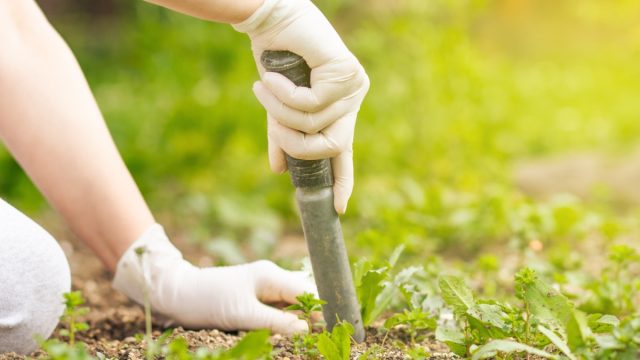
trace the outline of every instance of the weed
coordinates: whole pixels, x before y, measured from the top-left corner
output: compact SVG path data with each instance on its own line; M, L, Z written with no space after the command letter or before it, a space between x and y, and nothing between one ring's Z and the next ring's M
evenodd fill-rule
M284 309L289 310L300 311L299 318L307 322L309 332L310 334L313 330L312 316L314 312L322 311L322 305L327 303L323 300L316 298L315 294L305 292L305 293L296 297L297 303L288 306Z
M73 347L75 343L75 336L77 332L87 330L89 327L87 323L83 322L77 322L77 318L87 314L89 310L87 307L81 307L86 302L80 291L74 291L63 294L65 309L61 319L62 323L66 324L66 329L60 330L60 336L68 336L69 345Z
M154 358L158 348L153 342L152 335L152 323L150 297L148 286L148 280L150 276L148 272L147 263L144 255L147 251L146 247L139 247L134 250L143 273L143 277L141 285L143 289L143 302L145 318L145 340L147 347L146 356L147 360L150 360Z
M72 345L54 339L50 339L45 341L41 341L40 344L41 349L47 354L47 358L51 360L96 360L87 350L85 343L76 343Z
M351 336L354 332L353 326L347 322L340 322L335 325L330 334L326 330L318 335L317 348L321 355L327 360L349 360L351 351Z
M422 308L419 294L414 286L406 284L399 289L409 307L401 312L396 313L391 316L385 321L383 326L388 331L395 327L399 325L405 325L410 337L410 342L413 347L417 341L422 341L422 333L427 330L434 330L436 327L436 319L430 314ZM386 333L384 343L389 333Z
M306 333L304 334L298 333L293 335L292 340L293 343L294 353L298 355L302 355L306 359L315 359L319 358L320 353L317 348L318 335L313 333Z

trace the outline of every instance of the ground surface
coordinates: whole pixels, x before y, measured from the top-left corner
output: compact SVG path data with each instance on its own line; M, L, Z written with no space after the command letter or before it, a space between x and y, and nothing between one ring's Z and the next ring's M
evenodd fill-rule
M73 289L82 291L90 311L85 319L91 327L88 331L78 336L79 340L87 344L92 353L101 352L109 358L126 359L144 359L144 347L134 336L144 332L144 315L141 307L130 301L123 295L112 289L110 285L111 277L98 260L87 249L74 243L63 241L62 245L70 260L73 279ZM231 347L244 333L227 333L216 330L191 331L176 327L173 335L185 337L193 350L203 346L211 348ZM404 353L392 344L396 341L408 340L402 330L392 332L386 340L382 351L378 353L381 359L405 359ZM290 338L274 334L271 339L274 346L275 359L304 359L294 353ZM454 358L445 346L434 341L431 333L422 345L431 352L434 359L447 359ZM384 336L374 328L369 328L366 343L355 347L352 352L352 358L356 358L372 344L381 344ZM181 247L192 261L207 263L208 259L199 259L199 250L186 244ZM154 318L154 332L156 336L166 329L161 323L161 319ZM0 355L1 360L14 360L27 358L13 354ZM36 352L31 356L42 357L43 352ZM59 338L60 325L53 336Z
M79 340L87 344L92 353L101 352L108 358L127 359L144 359L144 345L134 337L144 332L144 317L142 308L111 288L111 276L92 253L76 241L62 240L61 244L69 258L73 277L73 289L82 291L90 311L85 320L89 323L91 329L79 336ZM516 166L515 179L521 189L533 196L542 198L560 192L568 192L587 199L593 184L603 183L618 191L612 195L624 194L626 202L640 202L640 197L630 196L633 192L628 190L640 177L640 168L630 164L640 164L640 151L629 157L635 161L613 162L603 157L588 154L524 162ZM406 355L394 343L407 343L408 337L401 329L393 330L384 342L384 335L378 333L377 327L367 328L366 343L353 347L352 358L357 358L373 344L383 345L375 358L382 359L406 359ZM210 348L231 347L244 333L227 333L216 330L191 331L176 327L173 335L186 338L192 350L202 346ZM305 241L298 236L284 236L272 255L276 259L302 258L306 253ZM197 246L191 244L178 234L172 237L188 259L199 266L211 266L215 261ZM305 358L294 353L290 338L274 335L271 339L274 349L275 359L302 359ZM433 359L448 359L455 358L444 345L435 341L433 334L429 334L421 346L430 352ZM59 239L73 239L61 226L58 218L44 218L38 220ZM603 244L594 244L599 239L590 239L589 245L579 250L587 258L600 259L602 254L592 252L603 248ZM505 256L501 270L506 278L510 278L516 268L512 256ZM169 327L162 325L162 319L156 316L154 320L154 332L156 336ZM27 357L10 354L0 355L0 359L21 360ZM59 338L60 326L52 336ZM31 356L42 357L43 352L36 352ZM600 261L588 262L594 265Z

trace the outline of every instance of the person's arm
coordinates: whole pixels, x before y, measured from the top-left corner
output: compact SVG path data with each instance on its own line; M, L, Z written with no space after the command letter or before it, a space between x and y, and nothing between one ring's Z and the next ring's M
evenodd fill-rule
M114 271L118 261L130 244L155 222L153 217L119 154L83 75L73 55L65 43L49 23L33 1L0 0L0 42L2 46L0 53L0 138L47 199L63 217L73 232L97 254L110 271Z
M253 14L258 7L262 4L264 0L145 0L148 2L158 5L195 17L206 20L224 23L237 23L243 21Z
M161 226L157 224L117 151L90 90L77 63L68 47L47 21L34 1L0 0L0 42L3 47L0 53L0 138L49 201L62 215L74 233L92 248L109 269L115 272L113 286L139 303L143 302L142 289L148 287L152 308L183 326L196 328L211 327L229 330L265 328L282 333L306 331L306 323L292 314L270 307L264 303L279 302L294 303L296 296L306 292L317 292L312 280L304 273L285 270L266 260L236 266L199 268L184 260L180 251L172 245ZM144 249L144 267L137 254L137 249Z

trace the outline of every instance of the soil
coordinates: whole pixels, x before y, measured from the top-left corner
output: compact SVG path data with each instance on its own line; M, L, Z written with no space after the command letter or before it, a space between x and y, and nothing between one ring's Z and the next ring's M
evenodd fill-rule
M85 321L91 326L89 330L77 335L77 340L86 343L92 354L103 353L107 358L122 359L144 359L144 344L136 339L135 335L144 333L144 314L141 307L110 287L111 276L94 255L81 245L74 241L62 241L61 245L67 254L71 265L73 290L81 290L91 311L80 321ZM229 333L213 329L196 331L188 330L179 327L174 329L172 337L180 336L186 339L192 351L202 346L212 349L232 347L245 333ZM392 343L398 341L406 343L409 337L401 328L391 332L375 357L379 359L404 359L408 357ZM292 360L305 358L294 353L291 338L276 334L271 337L275 355L274 359L287 359ZM450 353L446 345L436 342L433 334L427 334L426 339L419 344L432 354L432 359L452 359L457 357ZM382 345L384 334L379 334L376 327L369 327L365 342L353 347L352 358L356 359L374 344ZM197 263L208 263L210 259L202 259L202 252L196 246L187 244L177 244L185 252L186 258ZM154 336L158 336L168 328L162 325L162 319L154 316ZM14 354L0 354L0 360L23 360L28 358ZM65 340L58 333L64 327L60 324L51 337ZM35 351L29 357L42 358L46 356L42 351ZM54 230L54 234L59 238L72 238L63 230L61 235Z
M516 164L514 171L514 180L518 187L526 193L536 198L545 199L552 197L560 193L569 193L586 200L592 199L607 200L622 208L640 204L640 189L637 185L640 180L640 149L624 154L608 154L595 152L569 153L546 157L524 160Z

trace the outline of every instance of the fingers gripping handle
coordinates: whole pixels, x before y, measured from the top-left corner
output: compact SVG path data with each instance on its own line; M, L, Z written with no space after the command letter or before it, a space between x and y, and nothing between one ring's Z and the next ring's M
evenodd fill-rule
M334 208L332 185L333 181L330 160L301 160L287 156L287 163L293 183L296 187L296 200L300 213L303 231L308 247L314 274L320 298L327 302L323 306L323 315L330 331L338 320L351 323L354 327L353 338L360 343L366 338L348 259L339 218ZM310 69L302 57L287 51L265 51L261 57L261 62L267 71L277 72L285 76L298 86L310 86Z
M325 187L329 187L333 185L333 179L330 159L313 160L307 160L297 159L290 156L286 155L287 166L294 186L298 188ZM261 54L261 63L267 71L280 73L289 79L297 86L310 87L310 78L311 70L302 57L289 51L275 51L267 50Z

